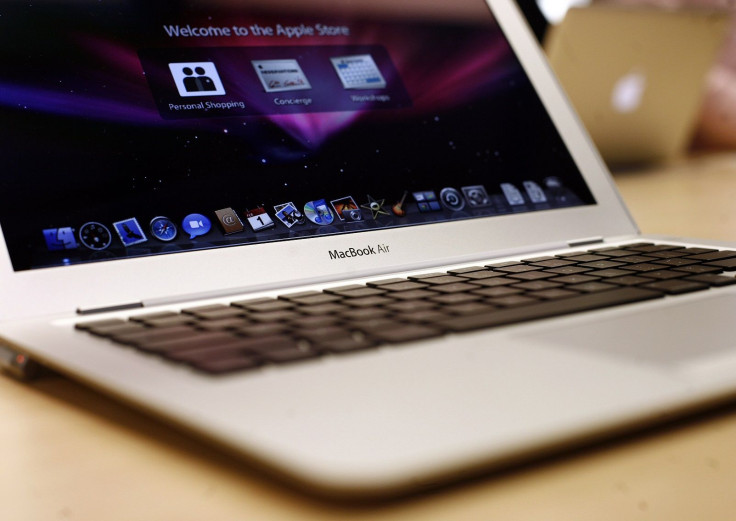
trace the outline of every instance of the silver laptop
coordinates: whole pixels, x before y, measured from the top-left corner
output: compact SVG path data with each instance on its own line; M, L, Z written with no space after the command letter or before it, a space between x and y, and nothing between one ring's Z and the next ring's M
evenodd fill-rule
M599 151L609 165L618 165L667 160L685 154L696 130L708 73L716 61L732 19L730 13L722 10L694 9L681 10L628 7L603 4L570 9L561 23L553 27L545 39L545 48L554 70Z
M732 395L736 389L734 245L640 237L600 159L578 124L512 1L461 0L450 7L419 2L170 2L166 4L75 2L4 2L0 11L3 186L0 197L3 254L0 258L0 349L6 370L22 373L33 360L192 433L298 487L325 495L364 498L416 491L667 418Z

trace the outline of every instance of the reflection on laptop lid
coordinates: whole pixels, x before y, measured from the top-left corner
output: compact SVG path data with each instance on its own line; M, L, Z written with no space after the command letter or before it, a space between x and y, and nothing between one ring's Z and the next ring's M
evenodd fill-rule
M667 10L647 8L595 5L590 7L570 9L562 22L548 31L545 46L554 70L604 159L612 165L667 159L684 152L694 133L705 87L706 76L715 59L723 41L730 18L726 13L701 10Z

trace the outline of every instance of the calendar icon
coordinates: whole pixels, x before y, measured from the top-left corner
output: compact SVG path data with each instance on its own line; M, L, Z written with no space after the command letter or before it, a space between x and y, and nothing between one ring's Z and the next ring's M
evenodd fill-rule
M331 61L345 89L382 89L386 87L386 82L372 56L367 54L331 58Z
M255 232L272 227L274 226L274 222L262 206L246 212L246 219Z

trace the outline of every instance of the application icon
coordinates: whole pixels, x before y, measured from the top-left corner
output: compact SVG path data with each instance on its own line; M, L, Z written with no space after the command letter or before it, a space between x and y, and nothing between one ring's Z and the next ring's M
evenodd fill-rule
M211 222L205 215L194 213L186 216L182 222L183 231L188 234L190 239L194 239L199 236L207 234L211 229Z
M244 231L244 226L237 214L231 207L215 211L216 216L222 227L225 235L227 235Z
M114 228L121 240L124 246L130 246L144 242L148 240L143 231L136 218L131 218L113 223Z
M383 205L385 204L385 199L375 200L371 195L367 195L368 202L360 206L370 211L371 211L373 219L376 220L379 215L390 215L389 212L383 209Z
M329 225L333 223L334 219L334 215L326 203L325 199L318 199L320 200L311 201L305 204L304 208L304 212L307 218L312 222L318 225Z
M510 183L502 183L500 186L509 204L513 206L518 205L523 205L525 202L523 196L516 186Z
M152 235L157 239L166 242L172 241L177 235L178 231L176 225L171 219L161 216L153 218L150 223L150 230Z
M255 232L269 228L274 226L274 223L263 207L259 207L247 211L245 215L247 220Z
M391 210L395 215L399 217L403 217L406 215L406 211L404 207L405 201L409 191L405 191L402 196L402 197L397 203L392 206Z
M414 198L418 205L419 211L424 213L425 212L437 211L441 210L440 204L434 191L419 191L412 194Z
M61 228L53 228L43 230L43 233L47 248L50 251L59 251L76 249L79 247L74 234L74 230L70 227L65 227Z
M226 93L214 63L210 62L181 62L177 63L169 63L169 68L177 88L178 92L181 97L224 95Z
M473 186L467 186L461 188L468 204L472 208L479 208L491 206L492 202L483 185L475 185Z
M386 82L375 62L372 56L367 54L331 58L331 61L345 89L382 89L386 87Z
M80 240L85 247L94 250L103 250L110 246L112 239L112 235L109 229L99 222L90 222L83 224L79 231L79 236Z
M296 59L276 59L272 60L254 60L251 62L266 92L277 92L297 90L307 90L312 88L307 78Z
M289 228L297 224L304 224L306 220L305 216L297 209L293 202L287 203L275 206L274 209L276 216L281 222Z
M443 206L448 209L452 211L458 211L462 210L465 206L465 202L461 195L459 191L451 187L447 187L442 189L440 193L440 200Z
M547 203L547 198L544 192L541 188L536 182L532 181L524 181L523 185L528 196L530 200L534 203Z
M331 201L331 204L340 220L347 221L362 221L362 214L356 202L350 195L337 200Z

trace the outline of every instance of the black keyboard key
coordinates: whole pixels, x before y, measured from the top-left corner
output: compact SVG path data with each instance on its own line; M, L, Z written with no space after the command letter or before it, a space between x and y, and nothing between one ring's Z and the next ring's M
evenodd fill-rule
M558 275L571 275L591 271L591 268L586 268L578 265L569 266L549 269L543 270L547 273L550 273Z
M254 322L263 323L279 323L302 316L294 310L281 310L279 311L263 312L250 314L248 318Z
M628 250L620 248L607 248L601 249L591 250L591 253L599 254L616 259L619 257L626 257L630 256L635 253L633 250Z
M402 324L401 326L384 330L373 331L370 336L379 341L389 343L400 343L425 339L440 336L444 332L439 328L425 325L413 324Z
M423 282L427 279L440 277L447 276L447 273L439 272L434 272L430 273L425 273L417 275L413 275L406 278L412 281L419 281Z
M350 307L346 306L344 301L339 301L321 304L307 305L302 305L295 309L295 310L304 315L315 316L322 316L337 313ZM292 318L292 320L296 320L298 318Z
M710 266L703 264L699 264L697 265L693 265L673 268L674 271L679 271L688 274L698 274L719 273L723 271L722 269L714 266Z
M594 254L584 254L570 257L572 256L565 256L565 259L575 262L582 263L595 262L608 260L608 257L604 255Z
M579 295L578 291L572 291L569 289L558 289L552 289L533 292L528 293L528 295L534 298L542 300L556 300L562 298L567 298Z
M548 259L537 261L523 261L535 266L545 268L556 268L573 265L577 264L573 261L563 259L553 258L546 258Z
M117 335L113 335L114 340L121 343L136 346L163 341L175 340L187 338L196 333L196 330L187 326L178 326L166 328L144 328L139 331Z
M518 284L519 280L511 279L513 278L503 277L498 277L486 279L477 280L473 280L472 283L473 285L485 287L495 287L507 285Z
M701 274L703 275L689 276L686 280L698 282L707 284L714 287L721 287L736 284L736 277L727 275L709 274Z
M468 279L463 277L448 275L444 275L446 276L434 277L422 279L422 282L433 285L442 285L458 283L466 282Z
M406 300L398 302L385 306L386 308L396 312L410 312L436 308L438 304L428 300Z
M353 334L351 337L345 337L335 338L321 342L319 345L320 349L326 352L336 354L345 353L368 349L380 345L380 341L358 334Z
M494 267L494 271L510 274L516 274L535 271L536 270L541 270L541 268L539 267L526 264L517 263L509 266Z
M597 269L604 269L615 268L628 265L626 263L618 262L616 261L607 260L603 261L599 261L580 264L580 267L584 268Z
M149 330L145 326L139 323L122 321L104 325L99 325L86 328L89 333L103 337L114 337L127 334L134 333L145 330Z
M340 338L349 337L352 335L352 331L347 328L333 325L333 326L302 331L295 333L296 337L304 339L317 344L326 341Z
M79 330L88 330L96 328L102 328L110 326L118 326L123 325L127 323L127 321L122 319L108 319L104 320L100 320L87 322L82 322L75 324L75 328Z
M491 298L506 297L504 296L517 295L523 293L523 290L516 287L508 286L500 286L496 287L479 289L473 291L473 294L485 297Z
M279 298L298 304L307 306L325 304L341 301L342 297L319 292L311 292L305 293L281 296Z
M477 285L470 284L462 282L455 282L457 283L439 285L433 286L429 288L433 291L447 294L454 293L458 293L470 291L478 288Z
M173 315L157 317L158 318L148 318L141 321L141 317L136 317L136 319L147 326L156 327L167 327L192 324L196 323L198 320L195 316L174 313Z
M568 285L579 284L600 280L600 277L590 275L586 274L577 274L575 275L570 275L551 279L552 282L556 282Z
M446 294L440 295L439 296L430 298L430 301L435 302L439 304L446 305L454 305L476 301L481 299L481 297L477 295L469 293L450 293Z
M492 279L493 278L502 278L505 274L501 272L497 272L486 269L482 271L476 271L467 273L463 273L463 277L467 279L471 279L472 281Z
M402 322L431 324L440 320L446 319L450 316L447 312L436 310L427 310L423 311L419 311L411 313L401 314L396 317ZM448 311L452 309L448 307Z
M212 331L217 331L232 330L240 328L253 323L241 317L237 317L233 318L229 318L218 320L213 320L201 321L195 324L194 327L201 330Z
M615 284L619 286L636 286L651 282L651 279L636 275L629 275L625 276L610 278L605 280L606 283Z
M612 268L607 268L609 269L594 270L587 273L589 275L598 277L603 278L607 278L620 277L629 275L633 275L636 273L633 271L624 269Z
M560 287L563 285L558 283L551 282L547 280L538 280L536 281L527 281L516 284L510 287L521 289L528 291L538 291Z
M677 278L681 278L687 275L685 273L672 270L657 270L655 271L650 271L642 273L641 274L642 277L650 278L660 280L667 280Z
M657 291L661 291L668 294L673 295L681 294L708 289L709 285L705 283L679 279L674 279L672 280L660 281L643 285L642 288L652 289Z
M258 337L271 336L286 333L290 331L290 326L284 323L274 322L270 323L262 323L244 324L234 329L237 334L249 337Z
M700 261L680 257L674 258L659 260L654 261L654 263L668 266L673 267L679 267L691 265L700 263L698 262Z
M260 359L246 355L236 355L230 358L225 358L217 359L207 358L191 362L190 365L196 369L210 374L219 375L256 368L260 366Z
M391 315L390 310L383 308L353 308L345 311L340 314L343 317L350 320L365 320L381 318Z
M402 282L384 285L379 288L393 292L405 292L424 289L429 286L426 284L406 280Z
M620 257L616 258L617 261L628 264L636 264L652 262L657 259L650 257L638 255L632 255L625 257Z
M631 264L625 267L626 270L634 271L640 273L651 271L661 270L662 266L657 264L647 263L641 263L639 264Z
M509 278L527 281L540 280L557 276L553 273L549 273L545 271L532 271L520 273L507 274Z
M510 295L510 296L494 298L488 299L487 302L495 306L500 307L512 307L528 305L537 302L538 300L532 297L524 295Z
M471 266L467 267L449 270L448 273L455 275L459 275L466 276L466 274L481 271L488 271L487 268L480 266Z
M645 244L628 245L627 248L631 250L649 254L649 253L653 253L677 249L680 247L673 245L663 245Z
M139 322L156 321L162 319L175 317L179 317L181 315L179 313L172 311L165 312L160 312L137 315L135 315L128 320L135 322Z
M274 299L256 299L252 300L237 301L230 304L233 306L240 307L252 312L265 312L280 311L293 308L295 304L284 300Z
M168 352L210 348L233 345L240 342L240 338L228 332L217 332L197 331L191 330L190 335L183 337L162 339L150 339L138 340L135 347L146 352L164 354Z
M586 293L593 293L601 291L607 291L613 289L615 289L620 286L608 283L611 281L601 282L594 281L586 283L572 285L568 287L573 289L577 292ZM646 282L646 279L643 279L643 282Z
M345 300L344 303L349 306L358 308L361 307L371 307L387 305L396 301L388 297L380 296L372 296L374 297L353 298Z
M432 297L437 296L437 292L429 291L422 289L407 291L399 291L390 293L389 296L392 298L400 300L418 300Z
M708 266L716 267L722 269L726 271L732 271L736 270L736 258L730 258L726 259L717 261L712 261L707 263Z
M712 261L716 261L736 257L736 251L726 250L719 251L712 251L712 252L690 255L687 257L690 259L708 262Z
M481 313L488 312L495 308L493 306L483 302L472 302L463 304L450 306L445 308L444 311L448 312L454 315L465 315Z
M385 285L397 283L406 282L407 279L401 278L392 278L388 279L384 279L373 281L367 282L366 285L370 287L380 287Z
M349 289L343 288L337 288L330 290L324 290L328 293L336 294L337 295L348 298L357 298L377 296L386 293L386 290L378 288L374 288L365 286L358 286L357 288L353 287Z
M621 288L612 290L589 294L553 301L546 301L520 307L497 310L481 314L457 317L438 323L439 326L457 332L494 327L537 319L547 318L575 313L653 299L661 297L661 293L637 288Z

